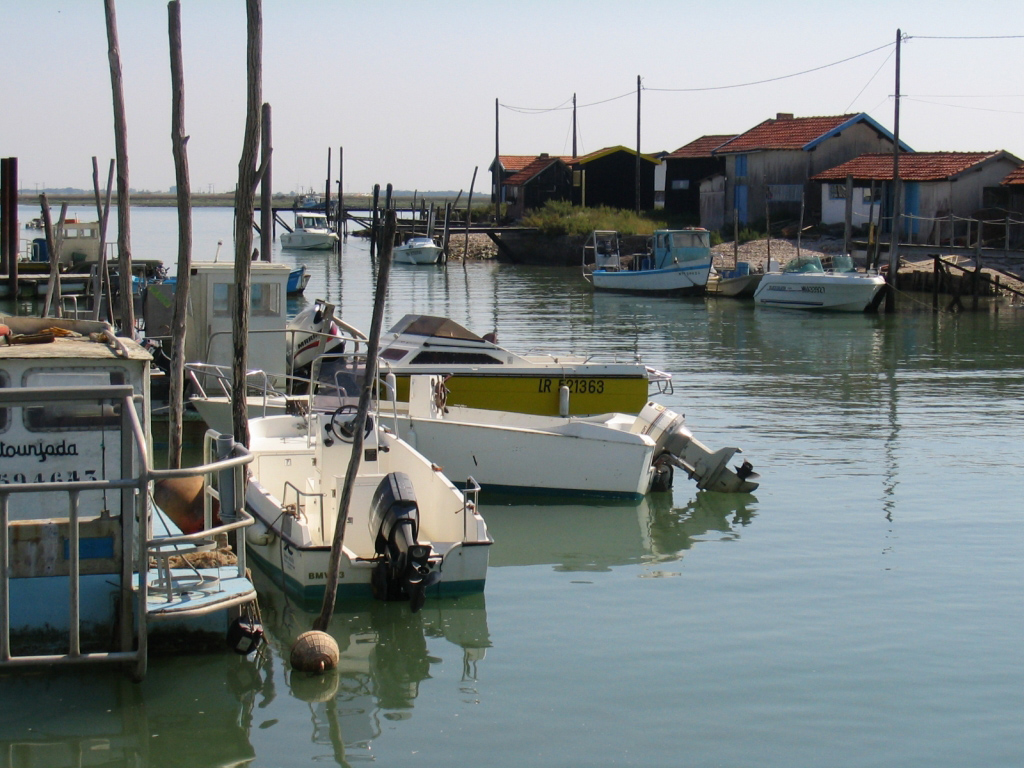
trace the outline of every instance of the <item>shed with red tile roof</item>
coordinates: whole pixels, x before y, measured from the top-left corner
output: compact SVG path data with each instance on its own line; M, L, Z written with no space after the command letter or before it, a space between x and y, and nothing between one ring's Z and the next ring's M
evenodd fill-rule
M899 174L902 191L902 210L906 217L903 232L915 242L928 243L940 235L939 221L946 222L951 214L958 218L969 218L977 211L990 204L989 197L1022 162L1007 151L981 152L920 152L900 155ZM869 189L873 186L877 189L876 221L879 209L891 216L894 169L893 156L890 152L866 154L816 174L811 180L821 184L822 223L842 223L845 219L846 178L851 176L854 196L852 204L854 226L866 223L871 210Z
M711 152L715 156L725 158L727 219L736 210L741 224L765 219L767 200L771 200L772 221L798 216L803 198L808 208L807 214L813 221L819 215L817 197L811 194L810 178L815 174L868 152L890 151L894 142L893 135L865 113L831 116L797 117L787 113L778 113L775 118L767 120L725 142ZM909 153L910 149L901 141L901 145Z

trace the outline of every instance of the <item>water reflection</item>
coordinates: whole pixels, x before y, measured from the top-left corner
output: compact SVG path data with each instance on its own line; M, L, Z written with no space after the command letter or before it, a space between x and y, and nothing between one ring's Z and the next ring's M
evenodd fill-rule
M290 695L308 706L312 743L328 748L332 759L340 765L348 765L354 756L368 756L372 741L381 735L384 723L411 719L421 686L434 677L432 670L451 649L446 646L437 647L433 640L444 640L461 651L461 669L458 686L460 696L476 697L477 668L490 644L483 594L440 600L429 600L421 611L413 615L406 604L371 601L346 602L334 615L328 631L339 645L340 659L336 670L317 677L291 670L287 664L292 643L299 634L311 628L318 612L303 609L256 575L270 652L266 654L264 676L268 682L274 679L273 665L283 665L282 674Z
M482 505L482 511L495 542L490 557L490 567L533 565L552 565L556 571L607 571L617 566L648 563L663 563L680 559L697 542L707 540L710 534L722 534L716 538L737 538L741 528L749 524L756 514L757 498L750 494L728 494L700 491L683 506L674 506L672 494L650 494L638 503L536 504Z
M111 669L25 671L0 677L0 699L6 703L0 725L0 765L38 768L107 765L180 765L235 766L249 762L256 756L248 736L259 682L252 661L234 656L217 655L151 660L150 670L143 684L133 684L121 670Z

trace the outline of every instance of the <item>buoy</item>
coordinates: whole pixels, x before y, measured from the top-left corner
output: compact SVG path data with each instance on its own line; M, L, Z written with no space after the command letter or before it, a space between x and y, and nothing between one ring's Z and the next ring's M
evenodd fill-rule
M198 476L175 478L163 478L154 483L154 501L178 527L184 534L192 534L204 530L203 487L203 478ZM213 525L219 525L218 505L214 499Z
M320 674L327 670L335 669L339 661L340 653L338 646L333 637L323 631L312 630L300 634L296 639L291 649L290 662L293 669L314 674Z

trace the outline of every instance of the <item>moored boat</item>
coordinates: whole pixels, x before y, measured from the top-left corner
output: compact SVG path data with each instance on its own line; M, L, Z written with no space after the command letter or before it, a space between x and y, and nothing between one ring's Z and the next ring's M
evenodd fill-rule
M850 256L833 256L833 269L826 271L818 255L810 254L789 261L779 272L769 272L764 275L754 295L755 306L812 310L863 312L871 306L879 292L885 284L885 280L881 275L855 272Z
M708 293L735 298L749 298L753 296L762 279L764 273L760 271L751 271L749 262L740 261L731 269L724 269L713 272L708 282Z
M50 318L2 318L5 343L0 343L0 591L5 598L0 605L0 668L49 664L103 663L129 665L137 678L145 673L151 633L185 633L191 643L211 633L221 638L242 627L241 618L249 628L231 642L245 653L258 638L251 630L256 591L245 573L245 556L220 550L219 540L253 522L241 508L241 486L249 454L229 440L206 444L203 466L180 470L153 470L150 427L150 353L131 340L116 338L106 323Z
M323 599L336 526L344 526L338 598L363 597L408 601L415 612L427 596L480 592L485 585L489 548L492 542L474 501L457 489L441 470L392 433L369 419L347 515L342 517L339 507L351 460L354 405L344 404L331 411L250 419L250 450L255 458L246 494L247 507L257 522L245 535L250 553L275 583L303 602Z
M324 213L306 211L297 211L295 215L295 223L292 231L280 234L280 241L282 248L294 250L329 250L334 248L339 241L338 235L330 229L327 218Z
M436 244L432 238L424 236L414 236L407 239L405 243L392 249L394 263L399 263L419 265L437 264L441 262L444 252L442 248Z
M583 247L583 275L596 289L631 293L661 295L698 295L705 291L712 266L712 257L710 249L710 233L703 229L694 228L679 230L657 230L650 239L645 253L628 255L621 254L619 234L613 231L593 231Z

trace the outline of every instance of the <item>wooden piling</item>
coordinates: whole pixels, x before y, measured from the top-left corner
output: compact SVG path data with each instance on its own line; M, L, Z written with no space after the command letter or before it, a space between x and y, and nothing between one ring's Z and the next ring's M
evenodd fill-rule
M260 242L261 260L265 262L271 261L274 224L272 190L272 168L269 162L260 181ZM272 157L272 122L271 107L270 103L263 103L262 108L261 131L261 157L266 158Z
M371 261L375 259L377 250L377 243L379 236L378 210L380 189L380 184L375 184L373 188L373 195L371 217L370 240L370 253Z
M124 96L114 0L104 0L106 26L108 41L108 54L113 100L115 151L117 174L118 220L118 269L120 277L120 315L122 335L133 338L135 334L135 324L133 294L131 288L132 267L130 229L130 192Z

